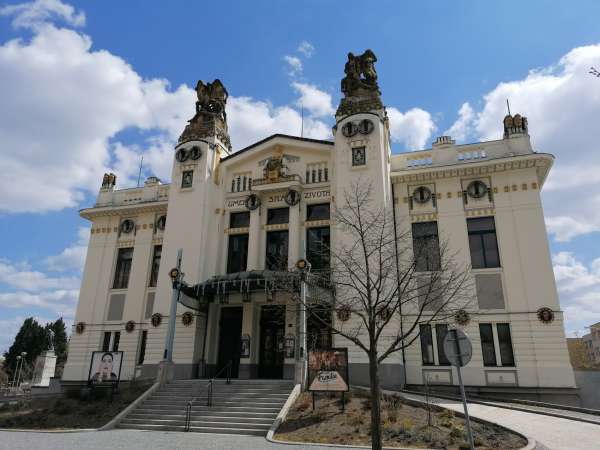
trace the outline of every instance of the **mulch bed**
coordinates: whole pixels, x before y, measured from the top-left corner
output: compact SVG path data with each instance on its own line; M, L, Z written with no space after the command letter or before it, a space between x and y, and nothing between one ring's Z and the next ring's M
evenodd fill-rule
M276 433L275 439L287 441L356 445L370 445L370 399L362 392L346 393L346 405L345 412L341 411L340 395L318 394L315 411L312 410L312 398L310 393L303 393L294 404L287 417ZM430 413L431 425L428 425L428 413L427 408L407 403L396 397L384 396L382 403L382 434L384 445L393 447L435 448L453 450L469 449L464 430L464 419L447 410L440 410L432 407ZM527 440L521 436L498 426L472 421L472 426L476 448L482 450L508 450L519 449L527 445Z
M0 428L47 429L67 429L98 428L104 425L143 393L151 385L143 383L120 388L118 393L113 396L112 402L107 390L99 390L85 400L79 399L79 391L74 391L62 396L48 398L33 398L29 400L22 400L13 405L3 404L0 408Z

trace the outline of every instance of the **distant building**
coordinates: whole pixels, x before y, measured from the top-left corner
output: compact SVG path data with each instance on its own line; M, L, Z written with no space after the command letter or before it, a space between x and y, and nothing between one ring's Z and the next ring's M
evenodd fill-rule
M582 337L583 344L585 351L587 359L592 366L600 366L600 322L597 322L589 327L590 332Z
M232 359L235 378L296 378L307 350L299 347L299 317L293 297L279 292L276 296L261 279L274 271L288 270L301 257L309 260L314 270L328 270L329 260L321 244L344 238L330 222L330 210L359 176L371 180L374 198L397 215L415 244L425 240L439 250L439 239L446 238L460 262L471 267L475 302L462 319L421 325L413 345L407 349L405 371L399 354L386 360L380 373L383 386L401 386L403 372L409 385L433 384L457 386L457 375L444 354L442 343L447 330L460 324L473 340L473 360L462 370L466 385L497 392L575 393L575 385L552 268L540 194L555 157L532 149L526 117L508 114L498 126L502 139L457 146L450 136L439 136L428 149L392 155L388 117L377 86L372 52L360 56L367 69L356 69L357 59L350 53L342 86L344 96L336 113L332 141L276 134L235 152L229 140L225 110L227 93L220 81L198 85L197 114L189 121L174 150L171 185L152 177L140 188L116 190L113 174L106 174L95 204L79 213L92 224L87 257L63 382L85 383L90 373L91 351L124 351L120 379L155 377L164 353L172 290L169 270L175 265L177 250L183 248L183 271L187 282L197 287L194 301L178 305L174 348L175 378L195 378L219 369ZM359 349L339 336L324 333L317 323L307 323L310 347L348 347L350 383L368 384L368 359ZM600 359L600 325L597 332L596 354ZM436 270L425 264L419 271ZM397 332L390 321L390 335Z

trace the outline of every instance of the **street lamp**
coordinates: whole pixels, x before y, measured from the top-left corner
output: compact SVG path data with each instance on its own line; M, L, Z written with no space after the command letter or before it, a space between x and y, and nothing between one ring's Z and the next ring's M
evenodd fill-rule
M13 387L17 386L16 385L17 376L21 360L21 356L17 354L16 358L17 362L16 363L15 369L12 382Z
M310 272L311 266L310 262L304 259L301 259L296 262L295 267L300 273L300 277L301 281L300 286L300 295L299 326L298 341L299 349L298 356L302 364L299 376L303 391L306 387L307 375L307 356L306 352L307 346L307 319L306 296L306 275Z
M20 367L17 372L17 383L16 387L18 388L20 384L20 378L24 363L25 363L25 357L27 356L27 352L21 352L21 362Z

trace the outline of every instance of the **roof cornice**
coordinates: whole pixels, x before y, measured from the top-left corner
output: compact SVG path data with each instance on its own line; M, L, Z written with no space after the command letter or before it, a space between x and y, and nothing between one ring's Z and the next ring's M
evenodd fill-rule
M99 217L110 216L139 215L138 214L157 212L167 212L168 201L161 201L159 202L148 202L128 205L116 206L106 206L86 208L79 211L80 216L85 219L92 220Z

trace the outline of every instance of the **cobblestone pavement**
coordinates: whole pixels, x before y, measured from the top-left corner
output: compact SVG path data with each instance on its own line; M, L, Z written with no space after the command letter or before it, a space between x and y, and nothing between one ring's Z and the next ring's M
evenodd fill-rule
M10 432L0 431L0 450L95 450L99 449L122 450L256 450L332 450L331 447L273 444L262 437L175 432L174 432L127 430L118 430L60 433Z
M600 425L593 424L528 412L519 411L487 405L469 403L468 407L470 416L490 421L514 430L526 436L534 439L542 446L552 450L600 450ZM432 398L432 402L442 406L460 412L464 410L461 402L436 398ZM419 395L409 394L402 394L408 398L421 401L425 398Z

